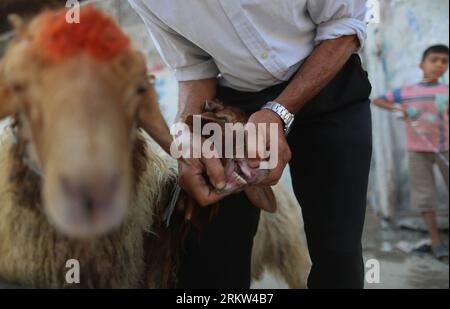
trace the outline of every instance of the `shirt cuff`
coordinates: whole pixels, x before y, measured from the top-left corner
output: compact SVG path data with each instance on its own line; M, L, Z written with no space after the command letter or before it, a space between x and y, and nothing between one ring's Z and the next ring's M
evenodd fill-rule
M367 35L366 30L367 26L366 22L357 19L351 18L343 18L329 21L318 25L317 34L316 33L315 43L316 45L323 41L328 40L335 39L344 36L353 35L357 35L360 43L359 50L363 48Z
M212 59L209 60L192 65L184 67L174 69L175 74L175 78L179 81L184 81L199 80L213 78L218 77L219 71L216 65Z

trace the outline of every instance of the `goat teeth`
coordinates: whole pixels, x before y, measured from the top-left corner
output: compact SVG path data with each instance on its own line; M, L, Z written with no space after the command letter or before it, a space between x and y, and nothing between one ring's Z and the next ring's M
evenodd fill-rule
M239 173L234 172L234 176L235 180L239 183L237 184L243 185L247 185L247 181L238 174Z

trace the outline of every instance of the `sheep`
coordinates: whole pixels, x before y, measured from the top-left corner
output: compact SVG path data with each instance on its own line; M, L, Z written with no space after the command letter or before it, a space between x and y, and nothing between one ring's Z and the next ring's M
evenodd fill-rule
M156 94L148 79L144 55L131 47L129 39L111 18L93 8L85 8L82 12L83 23L70 25L65 22L64 11L45 11L27 26L15 17L17 37L12 41L0 63L0 119L12 115L15 120L15 127L2 144L0 228L0 279L28 287L67 287L63 274L67 259L79 259L85 279L80 287L135 287L146 286L143 241L152 227L154 206L167 204L170 191L166 191L175 180L174 170L149 149L138 128L142 128L164 147L171 144L170 132L158 108Z
M73 287L65 281L66 261L73 258L80 262L82 280L75 288L112 288L163 287L161 265L151 262L155 253L148 249L147 242L155 240L154 223L168 204L177 178L174 160L154 148L146 133L150 136L167 152L170 148L171 139L168 128L159 110L155 90L148 81L144 56L132 48L128 38L111 18L90 6L81 11L82 24L69 26L64 19L64 11L46 11L26 25L14 19L17 35L0 61L0 119L11 115L15 122L0 140L0 280L27 287L48 288ZM262 236L256 239L254 256L261 258L279 242L268 236L277 234L263 231L273 228L268 224L271 220L285 224L289 214L283 214L284 205L279 213L261 221ZM292 249L293 257L278 255L267 265L274 266L283 259L305 258ZM285 276L308 271L302 266L294 265L289 270L285 267L281 272ZM304 287L305 283L288 280L291 287ZM284 237L291 234L296 228L284 226L286 234L279 234ZM292 248L305 243L301 243L287 243ZM299 220L290 222L299 228ZM261 269L258 261L254 269Z
M39 185L37 176L16 156L22 145L17 144L12 133L2 137L0 147L0 281L9 282L25 287L42 288L57 288L72 287L65 281L66 261L72 258L80 261L82 281L76 288L137 288L147 286L145 274L144 253L143 245L146 235L149 235L153 221L152 205L167 204L168 200L162 200L171 193L164 190L173 173L164 162L159 160L146 145L141 137L136 144L136 161L133 165L143 172L135 176L141 179L135 189L136 194L132 201L125 221L119 229L111 232L104 236L91 239L80 239L72 238L60 233L51 225L42 209L43 205L39 199ZM12 180L8 179L8 175L12 175Z
M277 202L277 212L273 214L262 212L257 232L254 241L252 256L252 280L260 280L265 270L273 274L280 279L284 279L288 286L295 289L303 289L307 288L307 282L312 263L308 251L302 218L301 209L292 193L287 190L283 185L279 184L272 188Z

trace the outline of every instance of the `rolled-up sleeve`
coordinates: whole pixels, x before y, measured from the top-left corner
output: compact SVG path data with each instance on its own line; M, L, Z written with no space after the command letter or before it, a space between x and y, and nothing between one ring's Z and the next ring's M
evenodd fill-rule
M317 26L317 31L315 39L315 43L318 44L325 40L335 39L343 36L352 35L357 35L360 42L360 48L364 45L366 38L366 34L367 24L366 20L367 8L367 0L308 0L307 9L312 19Z
M199 80L217 77L219 71L211 56L194 44L183 37L165 24L147 8L145 4L140 0L129 0L131 5L140 16L145 24L159 53L167 65L174 71L176 79L179 81Z

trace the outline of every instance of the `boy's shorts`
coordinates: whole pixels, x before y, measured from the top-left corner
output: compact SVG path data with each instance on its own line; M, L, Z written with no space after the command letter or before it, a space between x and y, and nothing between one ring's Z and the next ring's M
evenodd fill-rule
M436 153L424 152L417 152L411 151L409 154L411 185L411 202L413 207L420 210L422 212L428 212L436 210L438 203L438 192L433 170L434 163L436 163L445 181L448 189L449 181L449 169L448 164L449 156L449 152Z

